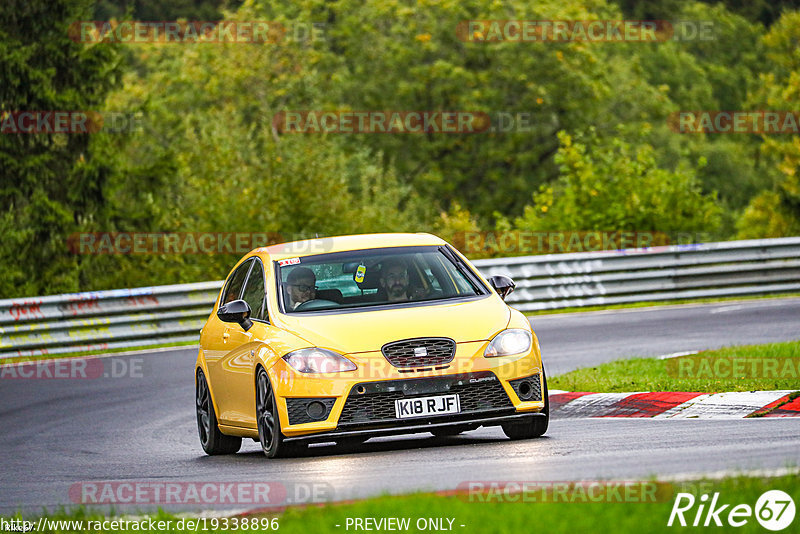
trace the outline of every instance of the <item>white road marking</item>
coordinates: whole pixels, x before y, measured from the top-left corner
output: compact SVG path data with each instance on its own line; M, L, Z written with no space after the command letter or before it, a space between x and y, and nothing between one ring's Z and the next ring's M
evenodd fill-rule
M655 358L659 360L663 360L673 358L684 356L697 354L702 351L697 350L693 351L688 351L678 352L667 354L656 356Z

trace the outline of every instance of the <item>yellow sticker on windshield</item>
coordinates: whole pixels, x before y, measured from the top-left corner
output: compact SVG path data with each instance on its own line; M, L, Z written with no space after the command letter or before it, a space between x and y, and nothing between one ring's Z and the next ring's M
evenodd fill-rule
M364 280L365 275L366 271L366 266L362 264L360 265L359 265L356 271L354 279L356 283L362 283Z

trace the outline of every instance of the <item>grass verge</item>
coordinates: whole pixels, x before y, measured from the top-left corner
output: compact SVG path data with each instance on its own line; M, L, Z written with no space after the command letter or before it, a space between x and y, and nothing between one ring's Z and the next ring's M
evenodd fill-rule
M732 347L710 351L704 351L698 354L662 360L651 358L626 359L577 370L548 379L548 386L552 389L599 392L660 391L683 391L708 393L729 391L782 390L800 389L800 341Z
M800 504L800 478L795 474L769 478L738 476L718 480L666 483L651 481L589 484L602 488L623 484L658 485L658 492L601 491L597 492L581 491L578 485L561 492L542 493L540 484L530 491L516 492L494 491L450 496L422 493L405 496L384 496L350 503L288 508L281 513L247 517L249 526L254 519L260 528L241 528L241 517L228 519L228 529L222 528L224 521L208 519L192 530L188 528L184 517L183 529L179 527L182 518L162 511L147 518L138 515L135 520L157 519L171 523L157 532L183 532L258 531L277 530L281 533L326 534L368 530L354 528L353 520L370 518L376 521L396 518L408 521L408 529L393 529L403 532L423 532L442 530L465 534L539 532L572 534L576 532L598 532L610 529L619 534L638 534L645 532L708 531L703 525L709 506L706 502L697 527L692 527L704 494L711 498L718 493L717 507L729 504L719 516L721 528L710 519L711 529L726 532L733 530L744 533L765 531L754 514L759 510L764 516L763 506L755 510L759 497L768 490L781 490ZM49 516L49 531L55 534L86 533L92 522L107 519L102 513L79 509L69 513L61 513ZM677 518L672 528L667 525L679 492L694 496L694 506L682 513L688 527L680 527ZM739 504L748 505L751 515L737 518L747 522L737 529L728 524L728 513ZM103 528L102 532L143 532L142 528ZM800 519L796 518L784 532L794 532ZM782 505L770 503L770 508L777 515ZM377 528L374 522L371 531L388 532L388 528ZM59 527L51 521L74 521ZM688 504L688 497L682 497L681 505ZM28 517L34 526L39 518ZM238 519L236 528L232 528L234 519ZM591 501L599 495L600 503Z

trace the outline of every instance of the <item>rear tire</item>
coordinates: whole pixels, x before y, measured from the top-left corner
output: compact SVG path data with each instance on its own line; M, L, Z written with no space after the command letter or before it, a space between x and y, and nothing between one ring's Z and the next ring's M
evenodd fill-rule
M209 388L203 371L198 369L196 383L196 412L199 436L203 450L209 455L232 454L238 452L242 441L241 437L224 435L220 432Z
M540 413L545 414L545 417L535 417L531 423L520 423L502 424L503 431L507 437L513 440L528 439L539 437L545 434L549 425L549 401L547 383L544 367L542 369L543 389L544 407Z
M256 378L256 415L259 438L264 454L270 458L286 457L294 455L306 449L308 445L286 443L281 431L276 399L267 374L263 368L259 368Z

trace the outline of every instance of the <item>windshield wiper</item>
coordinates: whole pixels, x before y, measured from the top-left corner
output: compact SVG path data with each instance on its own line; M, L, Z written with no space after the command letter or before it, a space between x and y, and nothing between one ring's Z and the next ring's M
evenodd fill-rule
M468 270L455 254L446 246L441 246L439 249L463 276L472 287L477 294L484 294L484 291L477 286L475 280L474 273Z

